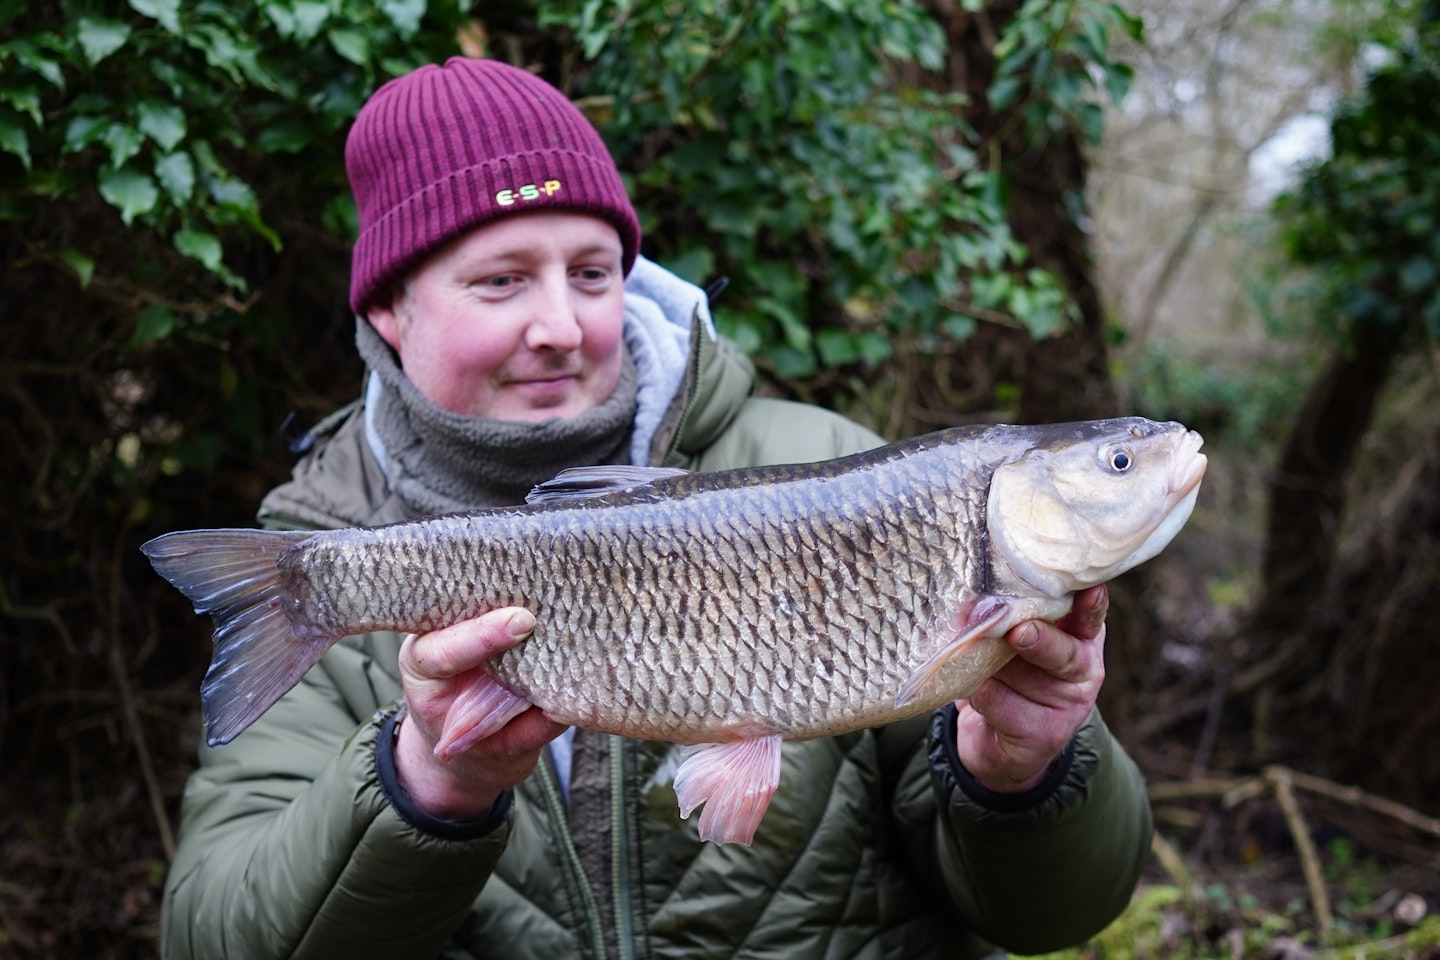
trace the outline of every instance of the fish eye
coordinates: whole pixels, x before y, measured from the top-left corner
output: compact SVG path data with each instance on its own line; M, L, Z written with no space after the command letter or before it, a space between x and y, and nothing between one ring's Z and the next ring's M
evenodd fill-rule
M1127 447L1118 445L1106 448L1102 453L1101 458L1103 465L1113 472L1120 473L1127 472L1133 465L1136 459Z

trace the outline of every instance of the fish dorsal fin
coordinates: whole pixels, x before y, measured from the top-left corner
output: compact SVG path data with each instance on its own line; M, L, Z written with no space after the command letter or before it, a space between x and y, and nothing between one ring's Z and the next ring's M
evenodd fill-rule
M525 499L528 504L552 503L594 497L644 486L661 479L682 475L688 472L682 469L625 465L604 465L598 466L568 468L555 477L534 487Z

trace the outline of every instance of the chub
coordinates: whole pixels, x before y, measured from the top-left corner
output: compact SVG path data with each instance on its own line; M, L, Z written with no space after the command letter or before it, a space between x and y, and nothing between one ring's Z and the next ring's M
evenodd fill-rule
M158 572L216 621L214 658L201 689L209 745L228 743L285 694L340 638L372 630L425 633L509 604L529 607L538 621L532 637L493 659L470 695L452 709L437 755L453 757L534 703L557 721L630 737L691 744L674 783L684 817L703 804L698 830L704 839L749 843L779 782L781 743L883 725L968 695L1013 655L1002 636L1019 621L1063 618L1076 591L1109 580L1158 553L1188 520L1206 466L1199 435L1179 424L1124 418L1063 425L958 427L831 461L697 474L653 468L605 467L574 469L537 488L525 504L371 528L322 531L196 530L165 534L142 547Z

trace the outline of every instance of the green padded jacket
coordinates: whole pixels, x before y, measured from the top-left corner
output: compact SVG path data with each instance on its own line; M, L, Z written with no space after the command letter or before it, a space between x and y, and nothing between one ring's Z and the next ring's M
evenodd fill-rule
M780 788L751 846L701 844L692 822L679 819L672 783L678 747L577 732L566 778L548 755L485 824L427 822L383 775L400 692L396 634L351 637L331 650L295 689L229 746L205 748L184 793L179 845L163 901L163 953L174 958L591 958L975 958L1006 951L1040 953L1084 940L1125 908L1149 849L1151 820L1141 775L1095 714L1089 718L1042 786L1022 797L987 795L954 757L954 707L883 729L784 745ZM821 409L752 396L754 369L732 344L694 329L687 373L653 446L655 461L696 470L831 458L878 444L876 435ZM362 404L357 402L316 427L314 448L261 506L260 520L269 527L325 528L405 519L365 441Z

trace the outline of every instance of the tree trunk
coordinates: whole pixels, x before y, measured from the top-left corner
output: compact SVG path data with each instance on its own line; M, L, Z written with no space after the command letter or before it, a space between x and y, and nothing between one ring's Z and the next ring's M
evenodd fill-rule
M1434 738L1440 730L1440 659L1434 655L1435 625L1440 621L1440 425L1432 412L1427 418L1435 424L1419 442L1420 450L1400 471L1387 509L1377 509L1359 549L1337 560L1335 575L1324 599L1331 614L1320 619L1312 635L1331 654L1324 671L1326 696L1308 705L1315 720L1302 728L1313 730L1326 723L1336 728L1334 736L1324 738L1324 757L1312 758L1312 767L1333 777L1440 816L1435 784L1440 783L1440 751L1434 750Z
M1291 636L1307 620L1321 586L1326 583L1335 560L1337 532L1345 506L1345 484L1357 447L1369 426L1377 400L1402 343L1401 328L1371 325L1358 328L1348 345L1337 352L1308 393L1283 452L1271 489L1271 500L1262 568L1262 592L1249 623L1253 632L1262 637L1283 638ZM1324 660L1324 653L1304 644L1304 655L1297 660L1296 667Z

